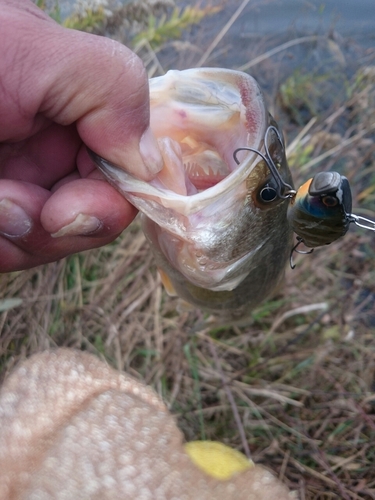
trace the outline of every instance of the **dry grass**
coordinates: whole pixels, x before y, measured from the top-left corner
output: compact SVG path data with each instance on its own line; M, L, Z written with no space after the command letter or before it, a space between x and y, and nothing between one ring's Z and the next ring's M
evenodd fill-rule
M254 460L270 467L305 499L375 499L375 290L374 233L352 228L345 238L308 256L296 257L297 268L286 272L285 284L275 297L253 313L251 325L231 326L217 324L212 317L199 310L184 310L178 300L168 297L160 284L151 253L136 221L114 244L29 271L0 276L0 306L7 298L21 298L23 303L0 313L0 377L4 377L19 359L49 347L68 346L93 352L120 370L125 370L152 385L169 405L187 439L215 439L246 452L246 442ZM297 186L313 172L334 168L346 173L352 183L359 214L371 216L375 206L374 146L373 139L375 80L367 69L374 54L363 54L356 77L348 75L344 99L331 99L331 107L317 114L314 124L293 148L290 157ZM272 88L269 94L270 106L283 124L289 142L303 128L294 126L287 111L278 108ZM152 74L166 64L170 56L143 48L142 54ZM265 78L280 74L282 63L277 57L265 61L256 69ZM318 165L303 166L332 148L336 148ZM216 52L225 49L225 38L216 45ZM254 57L266 51L262 40ZM308 96L319 108L319 94ZM218 64L216 56L205 63Z

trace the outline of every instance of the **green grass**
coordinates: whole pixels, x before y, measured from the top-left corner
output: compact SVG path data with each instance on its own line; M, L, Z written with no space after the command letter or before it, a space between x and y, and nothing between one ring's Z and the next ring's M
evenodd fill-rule
M201 22L206 16L215 14L220 11L220 7L209 6L205 8L200 8L198 6L187 6L183 8L175 7L169 15L164 15L158 19L152 14L148 17L147 27L134 37L133 42L135 48L141 48L147 44L154 50L160 47L165 43L181 37L183 31L192 26Z

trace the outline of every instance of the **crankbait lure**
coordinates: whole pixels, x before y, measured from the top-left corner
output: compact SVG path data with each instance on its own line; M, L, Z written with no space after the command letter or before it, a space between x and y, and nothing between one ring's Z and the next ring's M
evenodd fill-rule
M271 174L271 178L260 192L259 196L264 203L271 202L277 198L290 200L287 214L288 222L297 236L297 242L291 250L290 263L292 270L295 266L292 261L293 253L309 254L317 247L330 244L346 234L351 223L369 230L375 231L375 222L352 213L352 198L350 185L348 179L337 172L320 172L306 182L296 191L283 180L279 172L280 167L277 159L273 158L268 147L270 133L274 133L283 149L284 146L281 136L277 128L271 125L266 130L264 142L264 154L258 150L248 147L239 148L234 151L233 158L239 164L237 157L239 151L246 150L255 152L263 159ZM298 248L302 243L311 250L303 251Z
M289 223L297 236L297 243L291 251L291 267L295 268L292 262L292 255L294 251L298 253L311 253L315 247L329 244L343 236L347 233L351 222L360 227L375 231L375 222L352 213L352 198L350 185L348 179L337 172L320 172L310 179L298 189L296 195L291 199L287 214ZM302 251L297 248L302 242L310 251Z
M336 172L320 172L310 179L299 188L295 196L290 203L287 214L288 220L295 233L307 247L313 248L331 243L346 234L351 221L350 216L352 208L352 199L350 186L348 180L343 176Z

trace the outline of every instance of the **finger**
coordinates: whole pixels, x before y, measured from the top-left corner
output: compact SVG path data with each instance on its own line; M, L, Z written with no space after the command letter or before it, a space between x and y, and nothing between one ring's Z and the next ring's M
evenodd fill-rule
M6 272L28 268L56 260L73 253L100 246L114 240L131 221L136 214L136 210L106 182L94 179L80 179L64 185L53 194L46 190L37 186L15 181L5 180L0 182L0 272ZM49 233L54 233L55 238Z
M8 19L0 36L0 45L4 45L5 60L0 72L5 75L1 88L9 89L1 105L7 117L11 116L7 129L7 137L0 137L0 140L20 139L44 125L43 116L62 125L69 125L76 122L79 134L85 143L98 154L123 167L141 178L150 179L162 168L162 159L149 126L149 94L147 74L141 61L135 54L124 46L112 40L64 28L36 17L30 22L30 13L19 9L17 5L8 7Z
M41 223L45 230L57 238L67 235L94 235L99 238L109 233L118 234L124 230L134 218L137 212L135 208L129 203L111 186L106 181L88 178L76 180L63 185L55 192L51 196L45 204L41 213Z
M48 127L40 131L29 138L23 141L15 143L8 143L0 145L0 177L7 179L16 179L35 184L45 188L49 189L59 180L65 177L76 169L76 157L82 142L79 136L75 125L65 127L52 122Z

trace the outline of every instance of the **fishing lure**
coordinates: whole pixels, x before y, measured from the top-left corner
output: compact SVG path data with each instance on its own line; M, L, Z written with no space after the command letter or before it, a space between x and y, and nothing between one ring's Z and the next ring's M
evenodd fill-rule
M352 208L352 199L350 186L348 180L343 176L336 172L320 172L305 183L298 189L296 194L291 200L287 214L288 220L295 233L296 233L307 247L313 248L331 243L346 234L351 220L348 214L351 214Z
M352 198L350 185L348 179L337 172L320 172L300 187L290 202L287 213L289 223L297 236L297 244L292 248L290 262L292 269L295 267L292 261L293 252L306 254L312 252L315 247L329 244L346 234L351 223L363 228L375 231L375 222L352 213ZM301 243L312 250L306 251L297 249Z
M284 146L281 136L277 128L272 125L266 129L264 144L265 154L253 148L245 147L236 149L233 154L234 161L239 164L237 157L239 151L246 150L255 152L263 159L271 174L271 178L261 190L259 196L263 203L272 202L277 198L290 200L287 213L288 222L297 236L297 243L293 246L290 256L290 265L293 270L295 266L292 260L293 253L309 254L317 247L330 244L346 234L351 223L369 230L375 231L375 222L352 213L352 198L350 185L348 179L337 172L320 172L306 182L296 191L283 180L279 172L280 165L273 158L268 147L270 132L274 133L283 148ZM298 248L302 243L311 250L304 251Z

